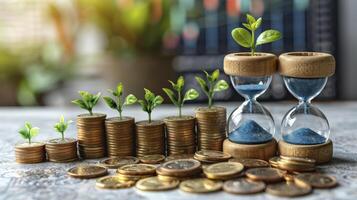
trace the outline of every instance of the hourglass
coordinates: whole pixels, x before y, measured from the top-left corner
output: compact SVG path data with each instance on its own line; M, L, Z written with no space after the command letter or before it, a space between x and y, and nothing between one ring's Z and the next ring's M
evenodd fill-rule
M317 160L319 163L328 161L332 156L332 143L329 139L330 131L329 123L325 115L315 106L311 104L311 100L321 93L327 82L329 76L333 75L335 70L335 60L331 54L314 52L294 52L282 54L279 58L280 64L279 71L289 92L300 101L298 104L286 113L282 121L281 126L282 141L279 142L280 153L286 155L302 157L309 157ZM318 156L319 152L323 153Z
M272 76L276 71L276 55L265 53L257 53L253 56L249 53L236 53L226 55L224 59L224 72L229 75L233 86L238 93L245 98L244 102L230 114L227 124L227 138L222 149L234 157L269 159L269 155L274 156L276 148L276 142L273 137L275 133L275 126L273 118L269 111L257 101L257 98L267 90L272 80Z

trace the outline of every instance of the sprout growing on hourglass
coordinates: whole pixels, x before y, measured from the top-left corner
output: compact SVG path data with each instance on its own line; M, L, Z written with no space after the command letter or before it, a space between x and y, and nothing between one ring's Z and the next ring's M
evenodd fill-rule
M25 139L29 141L28 142L30 145L31 143L32 138L38 135L40 129L37 127L33 127L29 122L25 122L25 126L19 130L19 134Z
M163 98L159 95L156 96L154 93L149 90L145 88L144 87L145 95L143 100L138 100L138 101L141 106L143 110L144 111L148 113L148 122L151 123L151 114L154 109L155 108L163 102Z
M184 79L181 75L175 83L169 80L174 90L176 91L177 95L170 89L166 88L163 88L163 90L167 95L169 97L173 104L177 106L179 110L179 117L183 116L182 115L182 107L185 101L189 100L193 100L197 98L199 95L199 93L194 89L190 89L184 94L183 98L182 98L184 82Z
M213 104L213 97L216 92L227 90L229 87L228 83L224 80L218 80L220 73L218 69L217 69L211 74L207 73L209 72L203 71L205 73L207 82L201 78L197 76L195 78L198 83L205 94L207 95L208 99L208 108L211 108Z

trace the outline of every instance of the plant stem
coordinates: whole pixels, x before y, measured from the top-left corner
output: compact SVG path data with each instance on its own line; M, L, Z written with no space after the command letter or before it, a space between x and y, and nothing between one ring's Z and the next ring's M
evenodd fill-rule
M182 105L181 105L177 108L179 108L179 117L182 117Z
M119 116L120 120L122 120L122 112L121 114L122 110L121 98L120 95L117 99L117 101Z
M91 116L92 114L93 116L92 110L93 109L88 109L88 110Z
M208 108L211 108L212 106L212 97L208 97Z
M181 111L182 103L181 92L179 89L178 94L178 103L179 107L178 105L179 109L179 117L181 117Z
M252 30L251 32L252 38L251 53L252 56L256 55L255 54L255 40L254 31Z
M61 132L62 138L63 141L64 139L64 132Z
M119 115L119 119L122 120L122 113L119 109L118 111Z
M149 120L148 120L150 124L151 122L151 112L148 112L148 116Z
M31 144L31 135L28 139L29 144Z

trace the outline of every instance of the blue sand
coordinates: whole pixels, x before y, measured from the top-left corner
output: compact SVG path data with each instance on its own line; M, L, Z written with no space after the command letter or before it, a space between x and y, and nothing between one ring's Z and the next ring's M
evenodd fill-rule
M231 141L235 143L246 144L257 144L264 143L268 142L272 140L272 135L259 125L259 124L252 120L245 120L241 125L241 126L236 129L229 134L228 139Z
M298 78L286 77L287 79L286 84L287 82L287 87L294 93L303 100L305 101L312 97L321 90L324 84L325 84L326 78Z
M284 141L293 144L298 144L307 145L320 144L325 143L326 139L326 138L320 135L314 131L308 128L300 128L288 134L283 136Z
M267 87L266 85L252 84L247 84L245 85L239 85L235 87L238 92L242 94L246 95L250 97L254 97L253 96L260 93L266 89L267 89Z

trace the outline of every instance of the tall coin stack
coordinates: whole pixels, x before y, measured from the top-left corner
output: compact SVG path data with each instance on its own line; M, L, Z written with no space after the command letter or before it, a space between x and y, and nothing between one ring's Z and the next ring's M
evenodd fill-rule
M196 109L196 116L198 127L198 146L199 150L214 150L221 151L223 142L226 137L226 108L222 107L202 108L204 107Z
M196 150L196 143L195 118L191 116L184 116L180 117L168 117L164 120L166 125L167 143L167 151L168 155L194 154Z
M134 130L135 132L135 125L134 118L130 117L122 117L122 120L118 117L114 118L110 118L105 121L106 133L107 144L108 156L111 157L115 157L130 156L134 155L135 137Z
M153 121L150 123L147 121L136 122L136 151L137 157L143 156L144 155L161 154L165 155L165 135L164 122L160 121Z
M22 143L15 145L15 152L16 162L19 163L29 164L34 163L39 163L45 161L46 159L45 145L43 143L35 142L30 143L32 144L26 143Z
M78 135L77 133L78 141L79 153L81 157L87 159L101 158L106 155L106 151L105 126L105 122L106 114L96 114L90 115L86 114L84 115L79 115L77 118L77 123Z
M48 160L52 162L70 162L74 161L78 159L77 152L77 140L70 138L61 138L57 139L52 139L48 141L47 142L45 146L48 157Z

